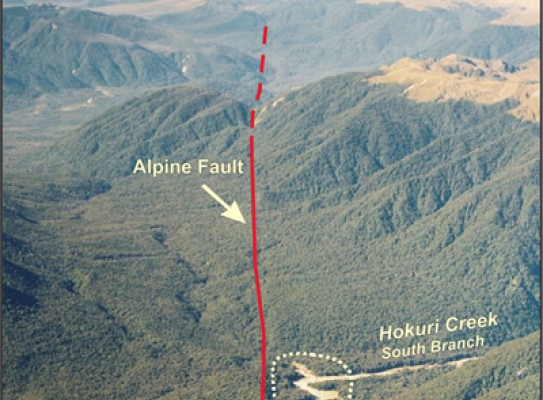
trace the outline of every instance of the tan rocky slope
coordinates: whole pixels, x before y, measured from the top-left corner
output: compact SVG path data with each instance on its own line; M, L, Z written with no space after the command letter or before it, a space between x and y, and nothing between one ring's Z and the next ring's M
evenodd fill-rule
M445 0L358 0L358 3L368 3L372 4L389 3L400 3L406 7L421 10L429 8L441 8L450 9L455 8L463 4L466 4L478 7L487 7L502 10L503 13L501 17L491 21L496 24L505 25L528 26L540 24L540 2L537 0Z
M520 119L540 122L540 93L539 60L533 60L520 65L514 65L498 60L486 61L470 57L465 57L457 55L450 55L438 60L431 59L423 61L406 58L402 59L390 66L381 68L384 74L370 79L370 83L394 83L410 85L404 92L410 99L422 102L456 100L467 100L482 104L494 104L509 99L519 100L519 105L510 112Z

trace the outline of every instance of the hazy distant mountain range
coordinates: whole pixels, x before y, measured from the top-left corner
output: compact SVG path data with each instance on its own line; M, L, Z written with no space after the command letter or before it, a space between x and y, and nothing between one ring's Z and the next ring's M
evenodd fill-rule
M60 0L57 4L69 7L88 8L109 14L130 14L150 18L175 12L183 12L209 4L224 4L238 9L261 10L270 8L269 2L261 1L254 1L180 0L90 0ZM469 4L481 8L490 8L500 14L492 23L504 25L522 25L527 26L539 24L539 2L535 0L473 0L469 1L447 0L358 0L358 4L375 4L398 3L406 7L418 10L422 10L430 8L453 9ZM275 1L271 7L284 8L291 7L294 2L290 0ZM4 6L23 5L33 3L26 0L9 0L4 2ZM344 5L349 6L345 1Z
M485 59L500 59L517 64L539 56L539 31L537 26L503 26L492 22L501 15L496 9L462 5L448 9L436 8L417 10L387 3L377 5L348 3L336 0L331 2L256 4L254 8L235 3L211 2L180 14L168 13L151 21L124 16L110 16L87 11L50 6L10 7L4 11L4 90L14 94L37 95L65 88L135 85L167 86L188 80L232 95L244 101L251 101L258 76L259 43L251 33L265 24L270 25L270 42L267 48L268 68L264 78L270 82L265 88L273 94L334 74L355 70L365 70L391 63L402 57L426 58L441 57L453 53Z
M246 87L251 86L252 93L258 73L258 60L226 46L213 44L184 35L174 33L167 29L145 20L130 16L110 16L85 10L71 9L54 6L37 6L5 8L4 13L4 93L12 95L34 96L71 88L142 86L152 87L172 85L188 81L203 84L248 99Z
M277 71L272 81L283 89L286 85L297 86L312 79L354 70L365 70L391 63L402 57L413 57L419 59L430 57L440 58L453 53L485 59L502 59L509 62L518 63L539 57L539 26L508 26L496 24L495 20L504 14L507 10L466 3L458 3L457 7L412 9L396 3L382 2L371 4L334 0L306 2L286 1L269 3L259 2L253 3L218 1L208 1L205 5L183 13L165 15L156 19L180 31L208 37L245 51L260 52L259 43L253 40L250 33L266 22L270 27L270 41L266 51L270 61Z

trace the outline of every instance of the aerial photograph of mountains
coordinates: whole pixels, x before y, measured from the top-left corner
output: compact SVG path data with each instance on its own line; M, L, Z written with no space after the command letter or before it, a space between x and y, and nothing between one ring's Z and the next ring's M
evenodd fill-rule
M53 3L7 0L3 1L2 294L2 399L16 400L540 400L541 302L540 1L528 0L60 0Z

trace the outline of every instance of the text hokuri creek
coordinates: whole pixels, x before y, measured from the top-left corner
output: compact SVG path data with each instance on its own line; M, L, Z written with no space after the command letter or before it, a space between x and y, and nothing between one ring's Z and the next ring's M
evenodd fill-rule
M423 354L471 349L485 346L485 338L479 334L474 334L473 330L484 329L498 326L498 316L492 312L489 313L481 316L468 318L460 318L452 316L442 321L438 319L430 323L416 325L409 323L404 324L400 326L381 326L379 330L379 342L407 340L437 335L443 332L448 332L452 333L465 332L467 337L459 340L449 341L435 339L417 343L404 347L399 347L387 346L382 349L382 358L387 359L411 357Z

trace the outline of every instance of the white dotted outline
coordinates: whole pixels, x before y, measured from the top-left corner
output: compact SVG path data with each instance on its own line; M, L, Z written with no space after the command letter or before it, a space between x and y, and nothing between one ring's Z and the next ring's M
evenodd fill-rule
M277 384L277 367L278 361L288 358L298 357L302 357L317 358L332 362L337 364L341 366L345 371L348 375L352 375L352 369L347 364L337 357L327 354L303 351L297 351L293 352L283 353L275 357L270 368L270 381L272 394L272 398L275 399L278 393ZM354 382L350 380L348 391L349 393L347 397L350 400L354 399Z

